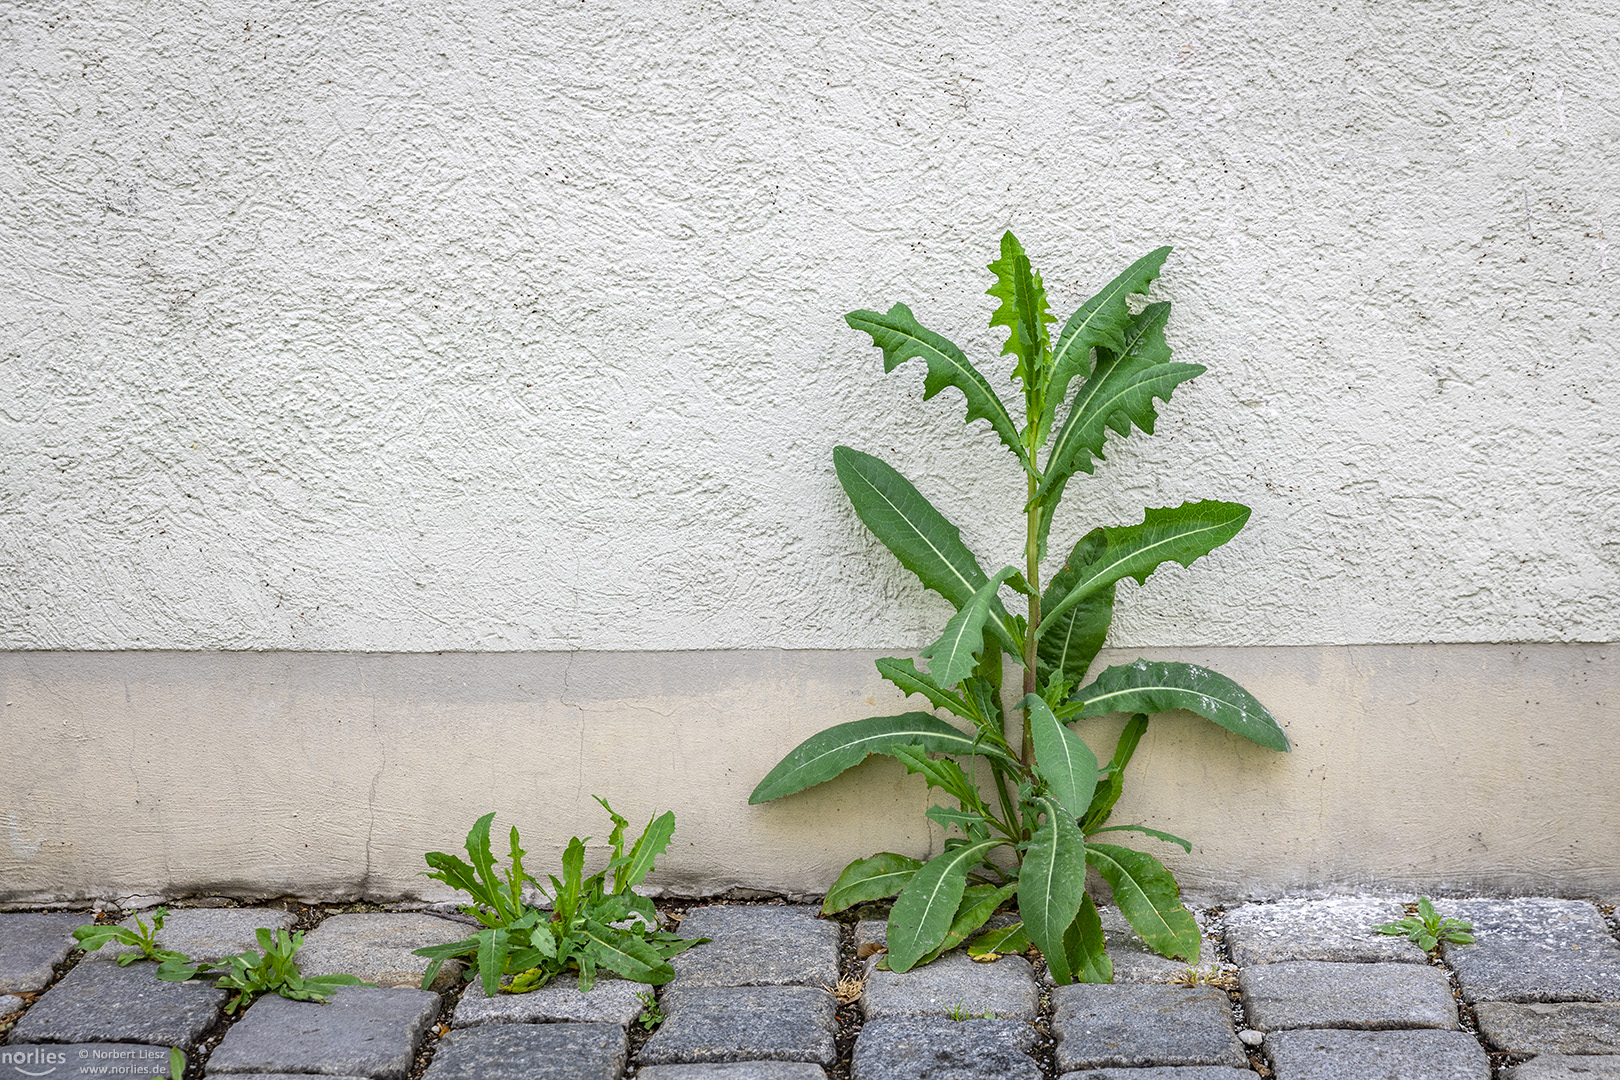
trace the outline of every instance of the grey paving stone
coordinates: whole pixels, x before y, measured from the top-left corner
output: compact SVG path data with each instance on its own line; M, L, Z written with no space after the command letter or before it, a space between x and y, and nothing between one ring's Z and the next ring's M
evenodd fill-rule
M651 987L621 979L598 976L590 993L580 993L575 975L567 973L537 990L522 994L498 994L494 997L486 997L479 982L472 982L463 992L454 1012L454 1025L462 1028L493 1024L576 1022L612 1023L624 1028L637 1019L645 1008L637 993L651 993Z
M592 1023L549 1023L545 1024L489 1027L451 1032L442 1039L423 1080L618 1080L625 1063L627 1048L625 1030L614 1024Z
M1301 1029L1268 1034L1265 1045L1277 1080L1489 1080L1491 1073L1489 1059L1476 1040L1468 1033L1427 1030L1405 1031L1359 1031L1324 1029Z
M310 1080L312 1074L302 1073L256 1073L251 1075L253 1080ZM337 1077L321 1074L321 1080L367 1080L367 1078L359 1077ZM205 1073L205 1077L239 1077L244 1074L218 1073Z
M1539 1055L1529 1061L1503 1072L1503 1080L1620 1080L1620 1056Z
M1442 957L1456 972L1465 998L1470 1002L1485 1001L1547 1002L1620 1000L1620 946L1597 907L1584 901L1533 898L1529 899L1448 901L1438 904L1441 914L1473 921L1477 943L1470 945L1442 944Z
M1404 905L1397 901L1363 897L1336 897L1317 900L1286 899L1273 903L1247 904L1228 911L1225 917L1225 942L1233 959L1239 966L1294 961L1426 963L1425 952L1407 938L1378 934L1373 927L1405 916Z
M1218 944L1206 931L1202 937L1199 958L1195 964L1166 958L1156 953L1145 944L1115 907L1103 906L1098 911L1104 932L1106 951L1113 964L1114 983L1167 983L1183 978L1190 967L1203 971L1221 969Z
M171 1047L141 1044L97 1042L97 1043L12 1045L0 1048L0 1080L149 1080L158 1075L167 1075Z
M1256 1075L1252 1070L1221 1066L1190 1066L1186 1067L1157 1067L1137 1069L1107 1069L1064 1074L1059 1080L1255 1080Z
M1239 982L1245 1013L1252 1028L1264 1031L1297 1028L1344 1028L1367 1029L1426 1028L1455 1029L1458 1025L1458 1014L1450 983L1443 971L1433 966L1398 963L1341 963L1300 961L1253 965L1240 971Z
M1620 1003L1532 1003L1480 1002L1474 1007L1481 1034L1495 1049L1518 1054L1620 1055Z
M43 989L54 976L55 969L76 945L71 935L74 928L94 921L87 913L0 913L0 993L27 993Z
M409 1072L417 1049L439 1009L438 995L422 990L351 987L339 990L327 1004L292 1001L275 995L258 998L228 1032L207 1062L210 1075L250 1073L306 1073L337 1074L381 1080L402 1080Z
M25 1004L24 998L13 995L0 995L0 1018L22 1010Z
M979 963L960 950L948 953L929 963L902 973L876 969L877 956L868 959L866 985L859 1004L866 1020L904 1015L949 1017L953 1013L979 1017L988 1012L995 1018L1033 1021L1039 1013L1040 991L1032 965L1021 956L1005 956L993 963Z
M637 1054L640 1064L667 1064L782 1060L830 1065L835 1058L836 1006L832 996L823 990L796 986L730 987L670 987L665 989L661 1002L667 1018Z
M249 908L169 909L163 928L156 934L159 947L183 953L195 960L214 960L248 950L260 951L255 932L259 927L290 932L296 924L296 918L290 913L275 909ZM134 947L111 943L85 956L92 960L112 960L123 954L139 952ZM131 929L137 928L133 915L118 924ZM141 917L150 925L152 912L143 912Z
M10 1036L13 1042L121 1042L176 1046L191 1050L220 1017L228 993L202 981L178 983L156 980L154 963L142 961L123 967L113 964L79 964L46 993L19 1019Z
M305 975L351 973L366 982L389 988L418 988L430 960L411 954L415 949L454 942L471 936L477 929L462 923L420 913L356 913L330 916L306 935L297 959ZM434 989L442 990L456 985L464 965L452 960L444 965L434 983Z
M818 1065L801 1062L754 1061L750 1062L663 1065L644 1067L636 1073L637 1080L826 1080L826 1071Z
M672 959L676 975L670 986L831 986L838 980L840 933L839 924L815 918L815 908L772 905L716 905L692 910L679 925L679 935L688 938L708 937L712 940Z
M1055 1012L1051 1030L1057 1040L1056 1059L1060 1070L1181 1065L1223 1065L1241 1067L1248 1061L1234 1030L1228 995L1209 986L1195 989L1147 985L1076 985L1060 986L1052 993Z
M942 1020L935 1018L891 1018L867 1022L856 1040L852 1062L852 1080L1042 1080L1041 1071L1029 1054L1037 1044L1036 1032L1029 1024L1007 1020Z

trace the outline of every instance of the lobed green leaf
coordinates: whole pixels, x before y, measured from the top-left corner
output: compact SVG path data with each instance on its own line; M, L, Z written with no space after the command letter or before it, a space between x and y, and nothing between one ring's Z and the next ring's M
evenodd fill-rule
M885 372L892 372L896 366L913 357L921 357L927 365L923 399L927 401L950 385L964 393L968 422L978 419L986 420L1002 441L1019 459L1027 471L1032 467L1010 414L983 374L976 369L961 350L947 339L921 326L906 305L897 303L886 313L864 310L848 313L845 321L854 329L867 333L883 353Z
M1039 386L1044 377L1049 349L1048 324L1057 321L1051 313L1043 284L1018 240L1009 229L1001 239L1001 256L987 267L996 275L996 281L986 292L1002 302L990 319L990 327L1006 326L1010 333L1001 355L1011 354L1017 357L1016 377L1023 379L1027 386Z
M1112 584L1096 589L1075 604L1062 608L1062 603L1079 579L1080 571L1090 565L1106 544L1104 532L1097 528L1077 542L1063 568L1049 581L1042 598L1043 624L1038 643L1037 666L1039 684L1044 687L1062 679L1078 687L1104 643L1113 617L1116 588ZM1044 614L1056 610L1057 616Z
M1131 319L1127 299L1130 295L1146 293L1172 249L1167 246L1156 249L1135 262L1072 314L1060 332L1051 356L1051 374L1044 396L1046 404L1038 429L1043 443L1057 402L1063 399L1071 379L1091 374L1091 351L1099 346L1121 352L1125 346L1124 335Z

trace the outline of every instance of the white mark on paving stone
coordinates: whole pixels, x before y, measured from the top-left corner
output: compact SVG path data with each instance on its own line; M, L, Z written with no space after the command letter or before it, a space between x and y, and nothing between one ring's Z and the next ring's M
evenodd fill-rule
M1337 897L1318 900L1282 900L1272 903L1241 905L1225 915L1225 939L1232 958L1239 966L1294 961L1426 963L1427 957L1423 950L1406 938L1379 934L1374 927L1403 917L1406 911L1398 901L1361 897Z

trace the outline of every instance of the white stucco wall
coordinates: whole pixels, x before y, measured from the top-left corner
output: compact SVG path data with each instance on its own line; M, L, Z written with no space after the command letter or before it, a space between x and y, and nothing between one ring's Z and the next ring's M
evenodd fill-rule
M1165 408L1159 436L1122 443L1097 480L1076 484L1057 538L1192 496L1240 500L1255 507L1246 533L1191 573L1172 568L1122 604L1115 645L1231 645L1612 640L1620 633L1615 341L1620 338L1620 255L1604 236L1620 223L1620 10L1607 0L1402 3L1114 0L1077 5L946 0L928 5L544 2L527 5L0 2L0 648L394 650L889 648L926 641L944 615L864 533L835 486L828 451L839 441L882 454L913 478L998 565L1016 554L1016 474L983 432L963 429L954 391L919 410L920 370L883 377L876 352L840 320L844 310L908 301L929 326L991 356L985 265L1009 223L1027 243L1064 313L1133 257L1164 241L1177 247L1163 282L1177 355L1211 369ZM972 509L982 499L1010 513L991 526Z

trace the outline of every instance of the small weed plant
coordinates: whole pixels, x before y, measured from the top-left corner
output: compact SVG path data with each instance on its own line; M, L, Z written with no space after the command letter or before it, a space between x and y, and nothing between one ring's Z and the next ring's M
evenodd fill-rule
M483 924L477 933L459 942L416 950L431 961L421 985L429 988L445 960L464 959L488 997L504 988L513 994L535 990L567 970L577 970L579 990L590 991L599 967L640 983L660 985L674 977L669 959L706 939L689 940L660 929L652 901L631 891L653 870L655 858L665 850L676 827L672 811L654 817L627 852L625 846L626 820L597 798L612 820L608 865L589 877L584 876L585 841L572 837L562 855L562 877L550 875L550 910L530 904L523 895L526 884L545 891L524 869L518 829L510 829L508 866L498 872L490 841L493 812L477 820L464 843L470 862L443 852L427 853L428 875L472 897L473 902L459 909Z
M635 996L644 1008L636 1020L644 1030L651 1031L660 1025L666 1017L660 1005L651 991L638 991Z
M750 797L754 803L785 797L833 778L874 753L892 756L955 805L934 805L926 815L948 833L943 852L925 862L889 852L858 860L845 869L827 896L823 911L835 912L865 901L897 896L888 924L889 967L903 972L967 940L1003 905L1016 905L1022 922L980 937L971 950L983 957L1038 947L1057 983L1112 980L1099 914L1084 886L1088 864L1109 884L1120 911L1149 947L1168 957L1197 962L1201 934L1170 872L1154 856L1112 842L1128 829L1190 849L1182 838L1140 826L1107 824L1122 789L1123 773L1153 713L1184 708L1266 748L1285 752L1290 744L1277 722L1251 695L1226 677L1193 664L1137 660L1084 681L1112 623L1117 582L1145 579L1167 561L1187 566L1238 534L1251 512L1235 502L1203 501L1145 511L1142 522L1084 532L1055 571L1047 572L1049 534L1067 484L1102 460L1106 437L1153 433L1158 400L1206 369L1173 360L1164 333L1171 305L1131 301L1147 292L1171 249L1159 248L1133 263L1067 319L1054 338L1045 287L1011 232L1004 235L989 294L999 301L989 325L1004 328L1024 406L1019 420L958 346L920 324L906 304L845 316L882 351L885 372L916 358L925 365L924 400L952 387L964 396L967 421L982 421L1014 459L1024 536L1020 560L988 574L957 528L895 467L847 445L833 450L835 472L858 517L907 569L955 608L938 639L921 652L927 669L901 657L877 660L882 677L954 719L919 711L840 724L806 740L769 772ZM1068 725L1115 712L1131 716L1106 766ZM1002 700L1004 660L1022 667L1022 693L1011 711ZM1027 613L1013 614L1003 595L1022 597ZM989 790L980 787L976 765L989 772Z
M187 1063L187 1056L180 1048L175 1047L170 1050L167 1075L150 1078L153 1080L184 1080L184 1075Z
M304 933L259 928L254 935L263 953L250 950L225 958L224 973L216 980L216 986L237 992L226 1007L227 1014L232 1014L262 994L271 993L293 1000L325 1003L340 987L365 985L358 977L351 974L304 976L295 956L303 943Z
M88 953L113 941L139 950L117 956L117 962L123 967L142 959L157 961L156 977L161 981L182 982L218 970L216 986L237 992L225 1008L232 1014L259 995L272 992L291 999L323 1003L341 986L367 985L350 973L304 977L295 958L304 941L301 931L290 935L264 928L257 929L254 936L263 953L248 950L215 962L194 962L186 954L158 947L156 938L169 912L159 907L150 924L137 914L135 930L114 924L90 924L76 928L72 935Z
M1432 951L1441 942L1460 944L1474 944L1473 926L1470 922L1440 915L1428 897L1421 897L1417 903L1418 913L1395 921L1379 925L1375 929L1381 934L1393 936L1404 936L1421 947L1426 952Z
M110 943L125 945L137 951L121 953L116 959L119 966L126 966L140 960L149 960L169 965L171 970L190 961L184 954L158 947L156 938L164 925L169 911L161 906L154 912L150 924L140 914L134 915L135 929L115 924L88 924L75 928L72 935L81 948L88 952L95 951Z

